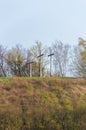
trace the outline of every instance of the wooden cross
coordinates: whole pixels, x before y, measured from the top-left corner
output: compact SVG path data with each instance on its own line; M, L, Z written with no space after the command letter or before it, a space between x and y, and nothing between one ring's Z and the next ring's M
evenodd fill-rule
M32 77L32 64L35 62L30 62L26 64L29 64L29 76Z
M52 56L55 54L53 53L49 54L48 57L50 57L50 78L52 75Z
M38 56L39 60L39 76L42 77L42 56L45 54L41 54Z

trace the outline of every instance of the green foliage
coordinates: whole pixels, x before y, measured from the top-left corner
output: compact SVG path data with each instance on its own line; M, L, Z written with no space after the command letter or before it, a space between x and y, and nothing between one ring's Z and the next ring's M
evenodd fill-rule
M8 66L10 69L10 73L12 73L13 75L20 76L24 74L22 74L23 66L25 63L24 64L25 56L24 51L25 51L20 45L16 45L16 46L8 51L6 55L6 59Z
M81 38L79 38L79 43L77 47L75 47L75 54L73 59L74 61L73 60L74 63L73 64L74 68L72 68L73 72L75 72L75 75L79 77L86 77L86 40L85 40Z

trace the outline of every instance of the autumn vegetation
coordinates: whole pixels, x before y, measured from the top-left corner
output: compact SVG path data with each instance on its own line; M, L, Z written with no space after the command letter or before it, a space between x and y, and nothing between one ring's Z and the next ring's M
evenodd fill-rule
M10 78L0 78L0 130L85 130L86 128L86 79L82 78L68 78L48 77L42 78L44 77L39 78L37 77L33 78L23 77L12 77Z
M0 130L86 130L86 40L79 38L79 44L76 46L69 46L68 44L64 44L60 41L55 42L49 47L45 47L42 43L38 41L30 48L25 49L19 44L9 49L4 47L5 46L0 45Z
M76 77L86 77L86 40L79 38L79 42L78 45L74 46L72 46L68 44L64 44L64 43L60 41L56 41L50 46L44 46L42 42L38 41L37 40L33 46L29 48L25 48L20 44L18 44L9 49L5 47L2 45L0 45L0 77L18 76L20 77L25 76L32 77L36 77L41 76L39 77L52 76L65 77L69 76Z

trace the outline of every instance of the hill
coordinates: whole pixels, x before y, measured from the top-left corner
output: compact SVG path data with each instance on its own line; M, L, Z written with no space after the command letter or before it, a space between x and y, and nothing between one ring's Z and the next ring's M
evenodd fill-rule
M86 130L86 79L74 78L47 78L28 78L24 77L22 78L14 77L12 78L1 78L0 81L0 130Z

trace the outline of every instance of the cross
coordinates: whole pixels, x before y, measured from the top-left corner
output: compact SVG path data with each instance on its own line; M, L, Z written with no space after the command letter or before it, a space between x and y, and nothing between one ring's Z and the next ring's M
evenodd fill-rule
M29 76L32 77L32 64L35 62L30 62L26 64L29 64Z
M52 56L55 54L53 53L49 54L48 57L50 57L50 78L52 75Z
M42 77L42 56L45 54L41 54L38 56L39 60L39 76Z

